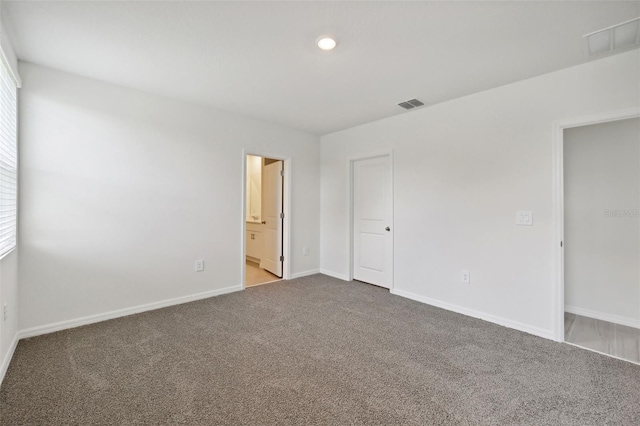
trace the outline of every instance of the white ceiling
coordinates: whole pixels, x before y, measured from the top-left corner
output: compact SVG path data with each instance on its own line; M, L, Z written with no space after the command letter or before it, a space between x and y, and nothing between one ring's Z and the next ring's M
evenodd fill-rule
M19 2L3 1L3 12L19 59L128 87L209 106L317 134L324 134L398 114L410 114L395 104L416 97L429 105L586 62L585 46L581 35L640 16L640 1L544 2L235 2L187 2L183 1L139 2ZM314 43L321 34L333 34L339 45L333 52L321 52Z

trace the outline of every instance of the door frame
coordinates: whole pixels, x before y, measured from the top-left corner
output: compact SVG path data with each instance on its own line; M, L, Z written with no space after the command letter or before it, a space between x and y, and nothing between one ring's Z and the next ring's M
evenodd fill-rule
M348 241L348 251L349 259L347 281L353 281L354 269L354 241L353 237L354 229L354 222L353 218L354 206L354 163L357 161L371 159L381 157L389 157L390 167L391 189L391 226L393 231L392 236L392 256L390 276L391 276L390 291L392 293L394 289L395 278L394 271L395 252L394 248L395 236L394 207L395 209L394 196L394 161L393 150L387 150L383 151L376 151L352 155L347 157L347 174L348 178L347 199L348 213L347 222L349 224Z
M246 238L246 191L247 181L246 176L247 168L246 161L247 155L251 155L283 161L284 178L283 187L284 207L283 205L284 215L283 224L282 247L284 259L283 263L282 278L284 281L290 279L291 273L291 206L292 158L289 156L257 150L249 149L242 149L242 167L241 192L242 196L241 203L242 220L241 225L241 257L240 268L241 286L244 291L245 287Z
M564 239L564 130L567 129L640 117L640 108L637 107L618 111L603 113L555 122L553 124L552 152L553 212L552 250L553 256L552 281L554 290L553 295L554 317L553 321L554 327L554 341L565 342L564 329L565 292L564 277L564 248L560 246Z

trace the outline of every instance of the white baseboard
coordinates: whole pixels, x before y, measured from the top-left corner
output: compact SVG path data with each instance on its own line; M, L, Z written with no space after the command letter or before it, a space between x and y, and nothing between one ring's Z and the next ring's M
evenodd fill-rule
M433 299L402 290L393 289L390 293L404 297L433 306L483 320L544 338L554 340L554 335L553 330L547 330L490 314Z
M290 275L290 279L294 279L312 275L320 273L320 270L318 269L312 269L314 270L310 270L297 273L294 273Z
M597 311L581 308L573 306L565 305L565 312L600 320L622 325L635 328L640 328L640 321L632 318L615 315Z
M321 268L320 271L321 274L329 276L335 278L345 281L350 281L349 279L346 275L337 273L332 271Z
M6 354L0 365L0 386L1 386L7 371L10 363L13 357L19 338L18 332L16 333L13 340L10 345L9 349Z
M166 307L190 302L242 290L242 286L239 285L210 291L175 298L108 312L100 314L83 317L35 327L19 331L19 338L21 339L50 333L117 318Z

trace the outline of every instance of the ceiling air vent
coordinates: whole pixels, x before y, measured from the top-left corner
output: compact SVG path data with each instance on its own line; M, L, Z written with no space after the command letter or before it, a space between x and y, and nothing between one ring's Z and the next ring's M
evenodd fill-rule
M401 107L408 110L418 107L422 106L425 104L424 103L416 99L410 99L412 100L405 101L398 104Z
M597 56L618 50L640 45L640 17L610 27L587 34L583 36L587 41L587 48L588 56Z

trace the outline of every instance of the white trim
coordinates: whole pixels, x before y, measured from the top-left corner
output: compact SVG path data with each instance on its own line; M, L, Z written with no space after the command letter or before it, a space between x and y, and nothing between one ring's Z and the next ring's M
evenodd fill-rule
M139 313L190 302L225 294L243 290L243 286L238 285L199 293L192 295L179 297L137 306L107 312L100 314L83 317L35 327L19 331L19 339L27 338L55 332L104 321Z
M241 192L242 196L241 203L242 226L241 227L241 245L240 272L242 290L246 288L245 286L246 234L246 156L250 155L283 161L284 181L284 214L285 214L283 226L283 254L284 258L282 279L286 280L291 279L291 233L291 220L292 204L291 200L292 192L292 179L293 161L292 157L288 156L265 152L257 150L250 150L242 148L242 176L241 180L242 184Z
M348 244L349 262L348 273L346 277L341 274L336 275L326 274L347 281L353 281L353 234L354 230L353 215L353 187L354 183L353 176L353 165L355 161L363 160L381 157L389 157L391 181L391 212L392 244L391 282L388 290L392 291L394 287L395 277L394 273L395 269L395 221L394 223L395 212L394 193L395 195L394 178L394 156L393 149L389 150L375 151L354 154L347 157L347 174L348 178L347 197L347 222L349 227Z
M19 340L19 334L15 332L14 338L11 343L7 352L4 359L2 360L2 364L0 364L0 386L3 381L13 356Z
M640 106L617 111L602 113L554 122L554 127L558 127L563 130L569 128L579 127L589 125L604 123L634 118L640 116Z
M347 275L328 270L321 267L320 272L321 274L335 278L345 281L352 281Z
M640 365L640 363L623 358L607 353L603 352L573 343L569 342L563 342L574 347L592 352L602 355L603 355L623 361L638 365Z
M560 245L564 238L564 203L563 158L563 126L554 124L553 132L552 153L552 200L553 204L552 211L553 228L552 237L552 252L555 260L552 269L552 283L556 290L553 294L554 298L553 302L555 305L553 320L554 324L554 340L560 342L564 342L564 250ZM562 306L562 310L557 308Z
M640 320L628 317L625 317L608 313L581 308L573 306L565 305L565 312L613 323L630 327L635 328L640 328Z
M291 274L289 279L294 279L312 275L320 273L320 269L312 269L314 270L310 270Z
M503 326L524 332L540 337L553 340L554 335L552 330L548 330L508 319L494 315L471 309L433 299L426 297L402 290L392 289L391 294L397 295L403 297L443 309L483 320Z
M564 210L563 151L563 138L565 129L633 118L640 117L640 107L636 107L623 110L603 113L555 122L552 126L552 176L553 212L552 217L553 223L552 242L553 263L552 274L552 284L555 290L553 302L555 306L554 325L554 340L561 342L565 341L564 334L564 311L565 307L564 296L564 249L560 247L560 242L564 241Z

